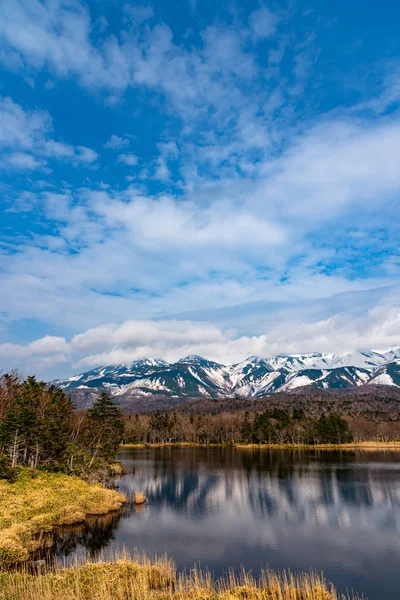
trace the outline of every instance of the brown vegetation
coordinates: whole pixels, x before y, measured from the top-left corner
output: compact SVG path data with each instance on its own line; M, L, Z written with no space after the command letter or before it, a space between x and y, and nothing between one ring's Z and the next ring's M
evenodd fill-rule
M0 600L67 600L213 600L338 600L342 597L335 591L334 587L319 576L313 573L296 576L288 572L280 575L270 571L264 572L258 581L244 572L237 576L232 573L227 577L218 581L213 580L210 574L192 570L189 575L184 574L177 577L173 564L166 559L152 562L144 558L132 560L128 557L124 556L111 563L103 562L91 563L51 572L33 575L26 572L0 573Z
M343 443L351 441L340 435L332 439L327 438L317 431L321 417L311 415L301 409L291 408L285 411L275 409L268 410L264 413L238 410L233 412L191 414L181 411L148 415L124 416L125 432L123 443L128 444L156 444L207 445L217 444L230 445L253 442L258 443L268 443L272 445L300 445L328 443ZM394 442L400 438L400 418L381 420L372 412L360 415L341 413L348 425L355 443L366 442ZM244 423L246 412L252 430L251 437L244 432ZM256 421L260 422L260 415L267 415L267 425L257 426Z
M106 489L97 484L90 485L77 477L56 473L31 472L25 469L19 471L17 482L11 483L0 479L0 566L27 560L32 552L52 544L51 534L57 527L82 522L90 515L100 515L119 509L125 501L124 496L112 490Z
M134 504L141 505L139 504L143 504L146 502L146 498L142 491L136 491L133 500Z

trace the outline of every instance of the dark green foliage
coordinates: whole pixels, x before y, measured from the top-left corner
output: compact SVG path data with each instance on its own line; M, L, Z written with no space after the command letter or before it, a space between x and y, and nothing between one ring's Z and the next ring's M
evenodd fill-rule
M250 422L249 412L247 410L244 414L244 416L243 421L241 429L241 441L245 443L250 443L252 442L253 434L253 427L251 423Z
M294 420L301 420L305 418L305 413L303 409L301 408L294 408L292 418Z
M25 381L14 387L14 395L6 413L0 423L0 447L10 458L12 466L24 465L33 467L42 466L59 468L68 462L68 451L70 440L71 422L74 408L70 399L60 390L54 387L47 388L45 382L39 382L33 377L28 377ZM9 380L5 379L4 385L8 387Z
M348 424L345 419L338 414L334 413L328 416L321 416L316 425L316 429L318 440L321 443L339 444L353 442L353 437Z
M164 438L168 429L169 421L169 414L162 414L158 410L151 418L149 423L149 427L151 431L155 433L155 442L165 442Z
M303 409L295 409L292 414L286 410L280 409L255 413L244 412L236 433L228 434L228 430L224 429L224 422L220 423L218 428L215 424L212 428L213 435L209 436L208 441L216 442L221 441L267 444L308 444L327 443L338 444L347 443L353 441L353 436L347 421L336 413L316 419L307 417ZM156 422L164 422L164 428L168 428L168 415L157 414L149 420L151 426ZM187 427L186 431L182 431L180 441L189 441ZM232 432L232 423L230 428Z
M23 381L14 376L7 375L0 377L0 476L9 478L16 467L23 466L68 472L74 474L100 478L104 481L109 465L114 459L123 435L124 426L119 406L106 393L102 395L87 415L83 413L77 414L70 398L60 389L30 377Z
M271 443L273 436L273 426L268 414L269 413L256 413L253 424L253 441L260 443L266 442Z
M289 412L285 410L280 409L276 409L271 413L271 417L276 420L280 427L286 427L290 424L291 420L291 417Z
M124 427L120 406L104 391L99 398L88 412L88 422L89 432L92 438L91 442L91 446L93 450L93 456L100 458L109 463L114 460L120 443L123 437Z
M15 478L15 470L11 468L11 463L8 457L2 454L0 454L0 479L5 479L12 482Z

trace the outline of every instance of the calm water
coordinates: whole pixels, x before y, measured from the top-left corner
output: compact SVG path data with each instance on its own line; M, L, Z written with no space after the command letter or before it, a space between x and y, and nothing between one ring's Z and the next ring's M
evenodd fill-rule
M400 595L400 452L346 452L242 451L228 448L190 449L164 448L122 450L121 460L128 472L119 482L120 489L130 494L139 489L143 489L149 501L140 508L127 508L121 515L93 520L90 526L81 527L59 541L56 553L73 557L85 548L96 554L101 548L105 552L124 546L161 554L166 553L175 559L178 568L187 568L196 563L209 568L218 576L231 567L239 569L241 565L257 574L262 567L289 568L295 571L319 569L342 590L353 589L373 600L393 600Z

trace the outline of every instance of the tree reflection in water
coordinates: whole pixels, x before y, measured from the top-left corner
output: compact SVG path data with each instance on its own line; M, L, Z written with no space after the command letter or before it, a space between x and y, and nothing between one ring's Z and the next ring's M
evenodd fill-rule
M176 560L178 568L187 568L197 562L210 567L217 576L231 567L239 569L242 564L256 573L268 563L271 567L280 569L307 570L311 567L322 570L343 590L347 587L363 592L369 599L392 600L400 586L398 567L400 559L400 452L364 451L237 450L232 448L166 448L123 449L120 457L128 473L119 480L119 488L130 497L140 488L148 500L139 513L129 504L120 513L90 520L87 524L59 533L51 556L73 558L86 550L90 555L111 554L120 547L168 554Z

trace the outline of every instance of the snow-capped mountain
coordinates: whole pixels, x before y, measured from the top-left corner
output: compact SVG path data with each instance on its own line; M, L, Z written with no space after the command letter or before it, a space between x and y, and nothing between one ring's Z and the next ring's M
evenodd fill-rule
M400 387L400 359L396 359L383 365L380 368L376 369L369 383L379 385L389 385L393 386Z
M400 346L381 352L362 350L341 355L326 353L316 353L289 355L280 355L269 358L250 357L242 362L231 365L225 365L194 355L183 358L172 364L160 359L141 359L129 365L103 366L67 379L57 380L52 382L66 391L85 391L104 389L117 396L162 396L188 398L200 397L215 398L234 396L245 398L260 397L273 393L293 390L300 387L309 386L325 389L335 388L344 389L366 384L400 386Z
M358 350L353 352L339 355L331 353L315 353L287 355L278 355L268 359L269 364L275 369L279 369L284 368L290 371L298 371L306 368L315 369L331 369L346 366L365 368L373 368L381 365L387 362L391 359L384 354L369 350ZM398 353L400 358L400 348L398 348ZM394 353L394 349L391 349Z

